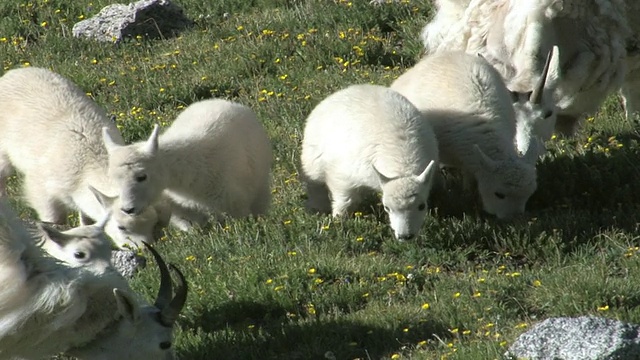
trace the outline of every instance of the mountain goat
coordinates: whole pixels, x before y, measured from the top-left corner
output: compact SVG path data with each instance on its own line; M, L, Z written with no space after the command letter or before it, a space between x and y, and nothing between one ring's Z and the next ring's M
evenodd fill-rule
M517 150L521 154L527 154L531 145L536 147L538 157L531 157L532 162L536 160L546 152L544 142L552 138L556 123L557 111L553 97L553 92L557 80L556 71L558 69L559 53L557 46L554 46L548 55L540 78L532 91L525 93L515 91L511 91L514 110L516 118L516 133L515 142ZM554 75L549 75L551 69Z
M121 145L105 127L103 134L104 142L109 155L108 172L111 181L118 185L122 213L136 215L166 197L171 204L172 217L179 208L181 215L195 223L201 223L212 214L224 213L235 218L266 213L270 203L270 171L272 159L271 145L266 133L255 114L249 107L222 99L210 99L191 104L176 118L171 126L160 136L157 124L147 140L125 146Z
M306 120L302 145L301 162L308 193L307 208L324 212L332 211L333 216L341 216L358 202L362 191L367 189L382 192L382 203L389 216L391 226L397 239L408 240L417 235L423 223L427 209L427 202L438 166L438 146L431 126L408 100L396 92L385 87L372 85L353 85L328 96L316 106Z
M0 79L0 139L0 196L5 195L6 179L15 169L24 175L24 194L29 205L35 209L41 221L59 224L65 222L69 209L80 210L82 223L102 218L108 210L98 202L96 192L116 193L106 176L108 157L102 141L103 126L107 128L113 141L123 144L123 140L115 124L108 119L105 112L72 82L57 74L43 68L21 68L8 71ZM108 235L120 246L127 244L141 245L141 241L153 242L153 227L158 223L157 215L151 212L135 218L114 212L105 229Z
M106 238L104 228L109 218L110 213L97 223L91 225L81 226L64 231L61 231L45 223L37 223L37 230L40 240L38 243L44 250L52 256L64 262L69 266L74 267L78 267L83 266L92 268L95 272L103 272L112 266L111 261L112 242Z
M524 212L526 202L536 189L536 178L535 159L538 150L533 145L521 159L514 146L516 127L515 115L510 94L498 72L484 58L459 52L442 52L424 58L394 81L391 88L402 94L416 106L432 124L439 146L440 161L443 165L462 168L467 185L471 177L476 180L485 212L504 218Z
M640 29L635 18L640 14L640 2L633 0L529 0L525 1L505 0L436 0L437 13L433 21L424 27L421 36L427 52L431 54L443 51L462 50L472 54L480 53L499 71L511 90L522 92L531 91L538 82L544 62L544 55L556 44L559 50L559 62L553 98L559 108L555 128L559 133L572 134L580 120L586 114L595 112L609 94L622 87L627 116L640 108L640 75L640 60L637 46Z
M174 297L171 277L166 264L154 249L150 249L160 269L161 281L158 296L153 306L137 302L125 279L115 272L96 273L84 267L70 267L47 255L5 202L0 202L0 281L3 285L0 289L0 359L38 359L62 352L80 359L124 360L143 359L149 360L172 359L172 326L185 302L187 294L187 285L180 271L171 266L177 277Z

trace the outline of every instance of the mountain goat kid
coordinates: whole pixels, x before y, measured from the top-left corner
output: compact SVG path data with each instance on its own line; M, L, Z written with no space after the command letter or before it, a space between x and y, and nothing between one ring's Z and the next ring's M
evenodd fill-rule
M108 157L102 141L103 126L107 128L114 142L124 143L116 126L107 116L105 112L71 81L46 69L29 67L11 70L0 77L0 163L0 196L6 194L6 178L16 169L24 175L24 194L29 205L35 209L41 221L60 224L66 221L68 210L78 210L81 214L81 221L85 223L102 218L108 210L97 199L99 191L108 193L115 192L106 177ZM120 246L126 244L141 245L142 241L153 242L153 229L158 221L156 214L149 212L135 218L116 211L104 228L108 235Z
M443 52L424 58L413 67L400 76L390 87L402 94L416 106L432 124L439 146L440 161L443 165L461 168L467 185L475 178L485 211L500 218L505 218L524 212L526 203L536 188L536 178L535 159L538 150L533 145L521 159L514 147L516 127L515 115L510 94L498 72L481 57L460 52Z
M97 223L90 225L81 226L64 231L61 231L45 223L38 223L36 230L40 238L38 245L42 247L48 254L62 261L70 267L90 267L94 271L98 273L104 272L108 269L112 267L111 258L112 243L106 236L104 229L110 214L109 214Z
M172 266L177 275L175 296L172 295L172 281L167 266L154 249L150 248L160 268L161 280L158 296L153 306L137 302L125 279L114 271L96 273L84 267L70 267L45 254L44 250L36 245L36 240L14 214L5 202L0 202L0 281L3 285L0 289L0 359L39 359L62 352L83 360L128 360L139 359L143 360L174 359L171 347L173 325L186 299L187 287L184 277L176 268Z
M112 241L106 237L104 230L106 218L96 224L88 225L82 225L78 227L63 231L58 230L49 224L38 223L34 233L39 245L49 254L71 267L84 267L96 273L101 273L116 270L125 278L131 278L142 268L146 266L146 258L138 253L138 249L127 250L115 249Z
M174 213L179 208L182 216L194 223L201 223L212 214L217 215L224 213L235 218L266 213L270 204L270 171L272 160L271 144L264 129L251 109L240 104L220 99L210 99L191 104L176 118L171 126L160 136L157 124L148 139L123 147L106 127L103 133L104 142L109 155L109 178L118 185L122 213L135 215L167 197Z
M431 126L422 115L405 97L386 87L371 85L352 85L331 95L319 103L307 117L302 145L301 162L307 187L308 197L307 208L327 213L330 209L334 216L340 216L356 205L363 190L368 189L382 192L382 201L385 211L389 214L390 224L397 239L408 240L417 235L423 223L427 209L427 202L438 167L438 146Z

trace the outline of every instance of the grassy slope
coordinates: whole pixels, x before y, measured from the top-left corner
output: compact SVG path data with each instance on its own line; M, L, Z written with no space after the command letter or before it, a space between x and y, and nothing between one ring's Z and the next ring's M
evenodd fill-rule
M428 1L406 1L373 8L366 0L342 1L225 0L206 2L190 0L179 1L188 16L197 20L196 25L177 38L161 40L137 39L117 45L93 43L69 37L74 21L94 14L109 2L43 0L28 2L12 0L0 2L0 59L5 70L26 65L48 67L72 79L116 117L127 142L146 137L155 121L167 126L182 108L197 100L217 95L254 107L271 137L275 153L272 213L262 219L230 221L226 227L214 227L188 233L170 231L158 246L168 259L184 269L192 289L177 335L176 349L183 359L340 359L420 358L497 359L515 337L540 319L552 316L592 314L640 323L640 290L633 281L640 273L637 232L640 194L637 190L638 135L622 117L617 100L613 97L574 139L549 141L550 155L539 163L539 188L529 202L527 218L511 223L499 223L480 214L474 197L461 193L460 180L453 177L451 190L434 193L432 217L427 218L421 238L407 244L394 241L377 203L362 207L364 211L342 221L303 212L303 192L298 175L298 159L303 121L314 105L330 93L351 83L369 82L388 85L402 70L416 61L422 48L417 37L431 10ZM132 284L150 298L157 286L155 269L147 269ZM12 181L17 194L19 180ZM25 216L34 216L23 206Z

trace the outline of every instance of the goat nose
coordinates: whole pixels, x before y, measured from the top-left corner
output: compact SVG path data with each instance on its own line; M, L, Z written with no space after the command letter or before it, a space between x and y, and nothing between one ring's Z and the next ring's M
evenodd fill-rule
M129 207L131 208L121 208L121 211L125 213L126 214L131 215L135 213L135 208L133 207Z
M398 235L398 239L403 241L405 240L409 240L413 239L415 235L413 234L404 234L402 235Z

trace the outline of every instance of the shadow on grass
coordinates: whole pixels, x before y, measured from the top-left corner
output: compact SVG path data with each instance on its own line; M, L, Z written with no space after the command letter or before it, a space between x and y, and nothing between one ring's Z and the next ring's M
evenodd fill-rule
M196 324L182 325L186 329L198 329L197 332L215 333L192 347L188 345L182 347L180 358L193 360L217 358L224 359L332 359L344 359L365 358L378 359L400 351L405 346L414 346L419 342L425 340L434 343L441 339L446 341L451 335L444 324L434 320L416 320L407 324L402 328L393 329L380 326L364 325L360 322L340 319L327 314L322 321L320 315L314 320L297 322L287 318L285 309L254 302L236 302L232 301L201 317ZM402 330L409 327L409 331Z
M538 162L538 188L527 203L527 211L523 216L507 221L502 221L484 213L477 192L463 192L461 176L454 171L444 171L445 186L435 186L430 201L433 217L425 221L428 234L418 240L420 246L443 250L462 250L467 261L493 261L492 255L503 251L512 252L514 261L521 265L541 261L550 253L542 248L552 249L560 255L572 253L586 245L594 245L604 231L619 231L625 233L636 233L640 228L636 214L640 211L640 192L637 185L640 178L640 150L637 134L622 134L615 136L620 147L608 145L608 139L601 139L601 145L579 150L580 155L570 155L565 143L564 152L559 149L550 149L551 154ZM577 140L571 140L576 148L583 146ZM522 259L518 259L515 252L521 252Z
M538 217L551 227L558 228L568 232L571 237L582 235L591 236L596 235L601 229L614 227L627 232L637 231L637 220L634 215L640 206L640 192L637 188L637 183L640 178L640 169L638 165L640 158L640 149L637 144L638 137L632 133L616 136L622 148L610 147L608 152L590 149L580 156L572 156L560 153L542 160L538 165L538 189L530 199L527 208L531 215Z
M640 137L634 133L617 134L614 142L600 132L599 139L592 141L585 150L582 143L576 138L550 144L549 155L538 161L538 187L528 202L525 215L504 222L483 212L477 191L463 191L461 175L456 170L443 170L441 183L434 186L430 199L431 216L426 217L422 235L410 247L390 240L392 235L388 229L388 219L382 208L379 198L374 195L366 196L356 210L382 224L385 234L379 236L369 233L366 244L345 247L351 253L365 253L369 251L382 251L389 255L398 255L405 261L413 261L419 264L430 263L445 267L449 264L453 268L464 267L466 262L490 263L505 261L518 267L544 262L550 254L569 255L601 242L603 232L637 233L640 229L636 213L640 212L640 192L637 185L640 180ZM495 255L504 252L512 253L507 261ZM354 222L350 222L348 230L356 233Z

